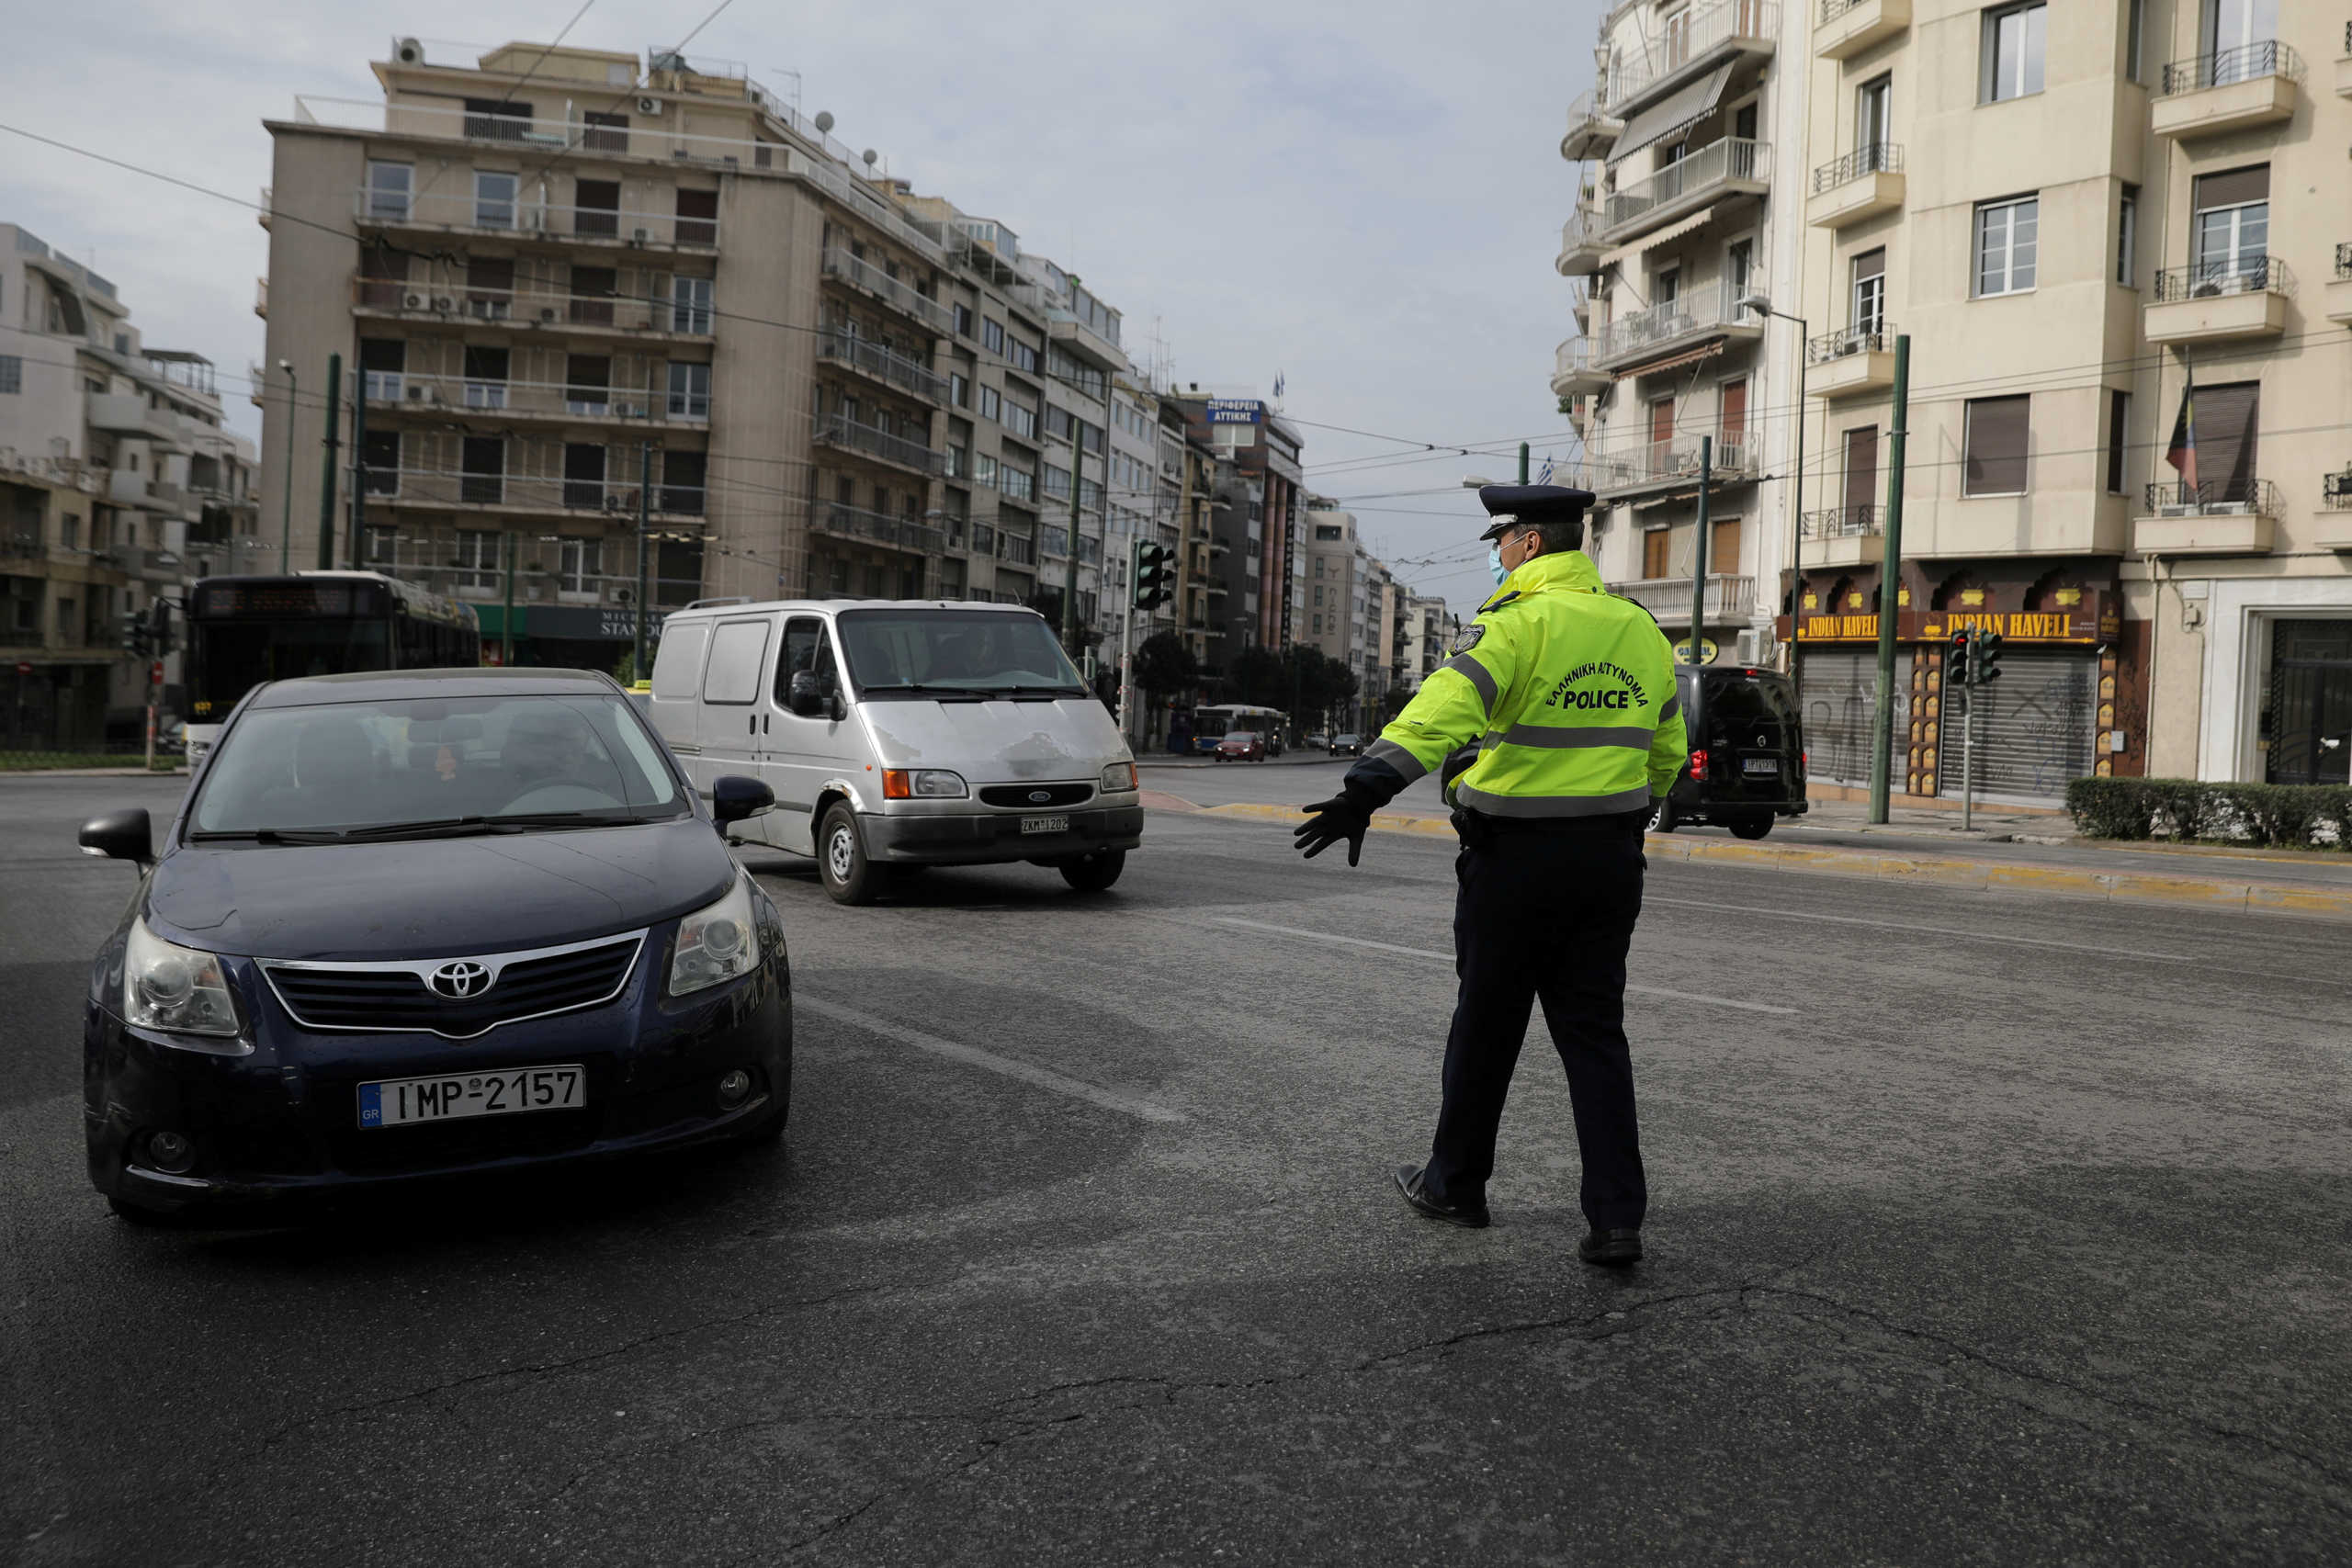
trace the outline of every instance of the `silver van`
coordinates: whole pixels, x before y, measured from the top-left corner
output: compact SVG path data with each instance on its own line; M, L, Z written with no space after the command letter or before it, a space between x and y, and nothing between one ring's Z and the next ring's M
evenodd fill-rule
M769 784L777 803L774 811L732 825L731 837L816 858L827 892L840 903L865 903L881 891L892 868L1024 862L1057 867L1073 888L1096 892L1116 882L1126 852L1139 844L1143 819L1134 760L1103 705L1089 691L1042 616L1023 606L927 600L697 604L665 618L645 707L703 793L722 774L752 774Z

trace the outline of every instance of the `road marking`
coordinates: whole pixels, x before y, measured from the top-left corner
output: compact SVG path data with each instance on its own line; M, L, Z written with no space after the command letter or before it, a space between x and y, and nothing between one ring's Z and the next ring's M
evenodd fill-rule
M2185 955L2074 943L2031 937L1960 929L1924 927L1907 924L1891 927L1885 919L1843 916L1776 908L1729 905L1702 900L1690 900L1645 896L1645 907L1653 904L1703 909L1715 912L1757 914L1783 919L1869 927L1901 938L1930 934L2092 953L2107 957L2128 957L2175 964L2196 964Z
M1211 923L1433 960L1452 964L1454 954L1230 917L1210 917ZM1630 984L1626 987L1627 993L1781 1016L1794 1016L1798 1010L1794 1008L1752 1002L1710 995Z
M1051 1071L977 1047L940 1038L837 1003L796 991L795 1005L932 1055L977 1067L1152 1123L1170 1124L1185 1122L1183 1114L1149 1101L1130 1098Z

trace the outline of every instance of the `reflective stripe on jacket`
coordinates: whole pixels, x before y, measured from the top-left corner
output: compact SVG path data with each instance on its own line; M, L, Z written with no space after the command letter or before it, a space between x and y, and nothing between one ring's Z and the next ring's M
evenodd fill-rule
M1590 558L1575 551L1539 556L1512 573L1400 715L1366 752L1365 761L1398 774L1399 786L1438 768L1453 750L1476 740L1479 753L1453 787L1456 803L1493 816L1557 818L1645 809L1666 793L1688 759L1671 648L1651 615L1637 604L1606 593Z

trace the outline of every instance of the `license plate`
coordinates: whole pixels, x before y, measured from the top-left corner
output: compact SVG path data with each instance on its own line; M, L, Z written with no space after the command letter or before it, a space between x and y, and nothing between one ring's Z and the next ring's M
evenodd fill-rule
M1024 834L1038 834L1063 833L1069 831L1069 818L1065 816L1031 816L1022 818L1021 831Z
M1743 761L1743 772L1748 774L1765 774L1777 775L1780 771L1780 761L1775 758L1750 758Z
M576 1108L584 1104L584 1069L576 1064L549 1066L369 1082L359 1085L358 1115L361 1128Z

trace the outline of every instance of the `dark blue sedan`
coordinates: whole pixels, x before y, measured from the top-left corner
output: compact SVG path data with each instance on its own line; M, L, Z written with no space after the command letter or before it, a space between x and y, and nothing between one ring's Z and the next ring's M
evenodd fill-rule
M82 829L85 851L136 862L143 874L137 896L94 962L85 1017L85 1134L90 1178L121 1214L138 1221L177 1211L283 1208L288 1197L702 1143L779 1137L789 1108L792 1021L785 935L776 908L727 852L726 826L772 804L758 780L721 778L706 804L617 685L594 671L517 670L413 671L292 680L255 688L230 718L157 850L146 811L114 812Z

